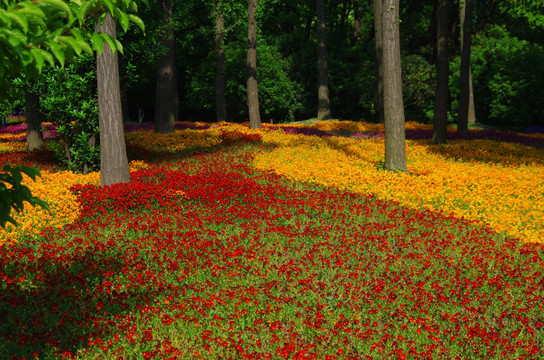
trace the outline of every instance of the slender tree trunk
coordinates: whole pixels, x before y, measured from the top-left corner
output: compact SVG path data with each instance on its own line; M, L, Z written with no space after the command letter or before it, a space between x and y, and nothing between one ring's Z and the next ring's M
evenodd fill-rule
M460 80L459 87L460 85L458 124L458 132L464 133L468 132L468 125L475 123L474 100L472 89L472 82L470 58L471 48L472 22L472 14L473 4L472 0L460 0L460 21L461 57Z
M120 93L118 61L118 56L117 52L113 53L109 46L104 41L104 50L97 58L97 72L98 94L99 113L100 143L101 148L100 155L100 180L101 186L106 186L121 183L125 183L130 182L130 175L124 133ZM109 13L105 18L102 26L97 23L97 32L102 32L116 38L116 25Z
M215 18L215 32L216 54L217 52L216 61L215 84L216 108L216 118L217 122L226 122L227 120L226 102L225 95L225 75L224 71L225 63L224 36L223 37L224 27L224 14L221 5L223 0L218 0L216 4L214 16Z
M449 54L448 47L449 17L448 0L436 0L437 12L437 36L436 40L437 52L437 83L435 95L434 116L432 144L442 144L446 142L447 130L447 112L449 100Z
M252 129L256 129L261 128L261 122L259 104L258 94L257 73L256 69L257 65L257 23L256 16L257 0L248 0L248 35L247 58L247 92L250 127Z
M352 45L354 45L356 40L360 35L361 27L360 16L360 12L359 1L355 0L353 5L354 13L354 23L353 36L353 40Z
M383 86L385 133L385 169L391 171L406 171L405 134L405 121L402 88L400 46L399 15L399 0L383 0L382 5L382 28L383 32L382 36L383 52L383 71L384 81Z
M317 14L317 21L318 27L317 31L318 35L318 59L317 63L318 73L318 105L317 118L321 120L327 120L331 118L329 91L327 69L327 57L326 34L326 15L325 0L316 0Z
M384 124L384 113L383 80L383 46L382 39L383 41L382 20L382 0L374 0L374 17L375 39L375 47L377 67L377 99L378 111L380 123Z
M175 60L175 40L172 26L174 7L174 0L159 0L158 4L168 24L166 28L164 37L160 42L167 50L166 54L162 55L159 59L157 73L154 130L160 133L171 133L175 131L175 122L178 121L179 113L179 101Z
M44 142L41 124L41 115L39 109L39 96L37 92L29 88L25 94L25 112L27 128L26 132L27 140L27 150L33 152L42 151L44 146Z

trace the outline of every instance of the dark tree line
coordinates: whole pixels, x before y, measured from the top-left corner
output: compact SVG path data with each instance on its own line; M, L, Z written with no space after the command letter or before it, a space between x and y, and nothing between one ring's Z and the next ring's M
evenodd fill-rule
M259 128L262 121L290 121L311 118L326 119L335 118L384 122L386 129L386 169L405 170L404 119L433 123L433 143L446 142L446 127L448 123L458 124L458 131L465 131L477 120L486 123L521 126L540 125L544 122L539 97L543 91L539 85L544 76L542 33L544 29L544 5L537 0L518 2L511 0L376 0L342 1L306 0L295 2L278 0L193 0L180 3L176 0L160 0L138 13L147 25L146 38L135 27L121 37L125 50L117 62L117 54L100 53L95 71L98 75L97 92L100 105L100 129L101 163L116 176L103 184L128 181L128 169L122 136L122 119L152 120L156 132L173 132L175 120L184 120L249 122L251 128ZM36 87L27 86L25 99L29 116L29 151L43 148L37 124L40 99L49 101L47 93L36 93ZM113 39L116 35L115 25L105 21L101 26ZM119 18L125 31L126 20ZM102 94L108 94L108 100L101 99ZM104 72L106 68L120 73Z

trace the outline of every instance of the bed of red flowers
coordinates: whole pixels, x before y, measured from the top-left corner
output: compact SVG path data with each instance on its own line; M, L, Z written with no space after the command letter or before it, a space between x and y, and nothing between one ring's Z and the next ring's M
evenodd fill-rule
M256 136L225 134L223 145L153 162L146 168L132 172L132 183L103 188L82 185L75 188L83 209L79 221L60 230L45 230L40 236L0 248L0 359L203 359L476 359L540 358L544 352L544 247L540 244L524 244L467 221L436 212L412 210L390 202L337 190L290 182L275 174L256 171L249 165L255 152L268 150ZM151 155L131 148L131 158Z

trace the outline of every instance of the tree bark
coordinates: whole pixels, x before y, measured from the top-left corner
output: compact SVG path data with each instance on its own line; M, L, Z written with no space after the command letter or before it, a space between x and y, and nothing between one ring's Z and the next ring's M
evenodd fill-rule
M316 0L317 16L318 50L318 59L317 63L318 73L318 105L317 118L320 120L327 120L331 118L330 102L327 69L327 57L326 34L326 15L325 0Z
M247 73L247 96L250 126L251 129L256 129L261 128L261 123L258 94L257 73L257 23L256 16L257 0L248 0L248 34L247 57L247 63L246 67Z
M436 65L437 71L437 82L435 95L434 116L432 142L434 144L442 144L446 142L447 130L447 113L449 101L449 51L448 47L449 17L448 0L436 0L437 14L437 36L436 40L437 52L437 61Z
M119 79L118 58L117 52L113 53L109 46L104 41L104 50L97 58L97 71L100 141L101 150L100 153L100 180L101 186L106 186L121 183L125 183L130 182L130 175L126 151L121 104ZM116 25L109 13L105 18L101 26L98 22L96 31L105 33L115 38L116 36Z
M380 123L384 124L384 108L383 101L384 103L383 92L383 46L382 39L383 35L382 24L382 0L374 0L374 17L375 39L375 48L377 68L377 102L379 118Z
M27 128L26 132L27 140L27 150L33 152L43 151L44 146L44 142L41 124L41 115L39 109L39 96L37 92L31 89L28 89L25 94L25 112Z
M472 20L472 14L473 4L472 0L460 0L460 37L461 49L460 88L459 103L458 126L458 132L464 133L468 132L468 126L475 123L474 98L472 88L472 82L470 56L471 50Z
M405 121L402 88L400 46L399 15L399 0L383 0L382 5L382 18L383 70L383 85L385 136L385 168L389 171L406 171L405 132Z
M173 27L172 27L174 8L174 0L159 0L158 3L160 9L167 24L164 30L164 36L161 40L161 44L165 47L167 52L159 58L157 72L154 130L160 133L171 133L175 131L175 123L179 118L179 101L175 60L175 41Z
M221 5L223 1L218 0L216 4L214 15L215 19L215 27L216 59L215 86L216 108L216 118L217 122L226 122L227 120L226 102L225 95L225 72L224 74L225 62L224 37L223 33L224 31L224 14Z

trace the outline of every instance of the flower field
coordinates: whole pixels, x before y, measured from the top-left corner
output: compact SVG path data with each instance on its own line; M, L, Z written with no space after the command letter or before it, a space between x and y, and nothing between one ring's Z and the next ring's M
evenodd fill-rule
M178 124L174 135L153 134L145 125L127 127L127 149L131 165L131 183L98 188L98 174L80 175L61 171L50 153L24 154L24 137L10 126L0 133L0 163L34 165L41 169L42 179L26 182L34 194L51 204L51 214L31 207L16 217L21 226L2 231L0 244L0 358L12 359L386 359L485 359L540 358L544 350L544 201L544 136L482 131L461 136L452 133L446 146L430 145L428 126L407 123L408 173L380 171L384 143L381 125L337 121L310 125L265 125L261 132L232 124ZM49 141L55 141L54 130L50 128Z

